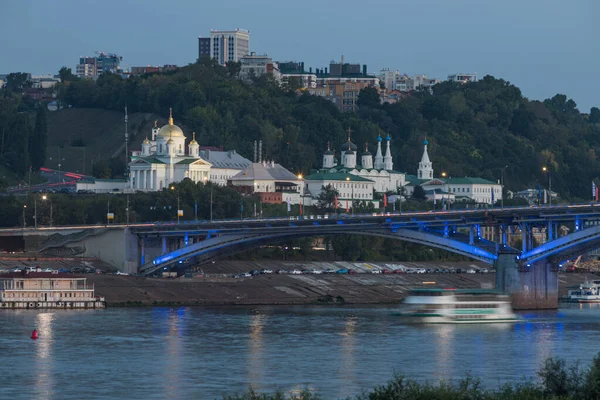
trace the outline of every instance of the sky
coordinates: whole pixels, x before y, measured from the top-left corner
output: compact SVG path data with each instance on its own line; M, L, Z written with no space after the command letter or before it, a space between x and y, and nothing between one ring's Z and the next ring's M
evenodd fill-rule
M598 0L296 0L102 0L1 0L0 5L0 73L27 72L34 74L57 73L61 66L75 67L81 55L93 56L96 50L122 55L124 67L171 64L184 65L197 60L197 37L209 35L210 29L226 30L241 28L250 30L250 51L268 55L276 61L304 61L306 68L327 67L331 60L339 61L343 54L346 62L367 64L369 72L375 73L383 68L444 79L451 73L473 72L482 77L489 74L516 84L529 99L543 100L560 92L576 102L581 112L588 112L591 106L600 107L600 5Z

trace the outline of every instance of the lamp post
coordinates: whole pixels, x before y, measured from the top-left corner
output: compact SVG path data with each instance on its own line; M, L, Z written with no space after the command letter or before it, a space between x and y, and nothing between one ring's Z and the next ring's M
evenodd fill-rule
M211 182L210 191L210 222L214 221L213 220L213 186ZM208 176L205 176L204 179L204 184L207 185L208 183Z
M351 215L354 216L354 206L353 202L354 192L354 186L351 182L350 184L352 192L351 199ZM350 182L350 177L346 177L346 181Z
M551 185L552 181L551 178L551 172L549 167L544 166L542 169L543 172L547 172L548 174L549 181L548 196L548 203L551 208L552 205L552 196Z
M54 226L53 225L53 206L52 202L47 195L43 195L41 199L45 201L48 200L50 204L50 227Z
M27 207L26 203L24 206L23 204L23 229L25 229L26 225L25 212Z
M179 193L180 192L176 191L177 199L177 221L178 225L180 221L180 202ZM174 191L176 190L175 186L170 186L170 190Z
M501 209L504 209L504 171L510 166L506 165L502 168L501 169Z
M304 204L304 199L305 189L303 180L303 176L304 175L300 174L297 176L301 183L301 190L302 202L300 210L300 216L304 215L303 214Z

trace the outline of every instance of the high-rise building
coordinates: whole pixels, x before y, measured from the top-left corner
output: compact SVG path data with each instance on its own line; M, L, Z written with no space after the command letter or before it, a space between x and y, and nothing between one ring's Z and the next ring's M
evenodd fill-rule
M231 61L240 61L240 59L250 53L250 34L248 30L240 29L236 29L232 31L225 31L211 30L209 38L199 37L198 58L206 56L216 59L219 64L224 65Z
M90 78L94 79L103 73L121 73L120 62L122 61L122 57L112 53L97 52L98 56L96 57L80 57L79 63L76 67L76 75L81 78Z
M254 77L259 77L268 73L272 74L275 79L279 81L281 76L278 64L274 62L266 55L257 55L253 51L251 53L240 58L241 66L239 77L244 80L250 80Z

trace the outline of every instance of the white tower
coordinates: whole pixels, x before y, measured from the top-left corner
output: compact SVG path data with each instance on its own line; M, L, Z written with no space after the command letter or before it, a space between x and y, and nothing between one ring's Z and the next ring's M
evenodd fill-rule
M197 141L195 139L195 132L193 132L193 138L191 142L189 144L189 156L196 158L200 157L199 156L199 145Z
M154 122L154 127L152 129L152 141L156 141L156 138L158 134L159 130L158 125L157 127L158 122L156 119Z
M326 169L330 169L334 167L334 154L330 147L330 142L328 142L327 146L327 150L324 154L323 159L323 168Z
M374 169L379 170L383 169L384 168L383 159L381 148L381 143L382 139L380 135L378 135L377 142L378 140L378 144L374 165Z
M391 137L388 135L386 138L387 143L386 152L383 162L384 166L383 168L386 170L393 170L393 163L390 146Z
M418 175L418 179L433 179L433 171L432 164L429 158L427 148L428 142L426 139L424 142L424 149L421 161L419 162Z
M365 152L363 152L362 156L361 165L362 163L362 168L367 169L372 169L373 167L373 159L372 155L368 150L368 143L365 143Z
M147 137L146 137L142 144L142 156L146 157L149 156L150 156L151 148L151 143Z
M350 169L354 169L356 166L356 152L352 150L347 150L345 153L345 162L344 167Z

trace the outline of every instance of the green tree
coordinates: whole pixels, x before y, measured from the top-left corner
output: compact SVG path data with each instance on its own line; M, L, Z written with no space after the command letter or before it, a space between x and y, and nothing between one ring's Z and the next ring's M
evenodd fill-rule
M240 61L234 62L236 61L228 61L226 65L227 72L230 77L234 78L238 78L241 71L241 63Z
M112 172L110 168L109 163L105 160L98 160L100 161L96 161L93 165L92 173L94 177L102 179L106 179L111 178Z
M425 191L420 184L415 187L412 195L413 199L420 200L425 200L427 199Z
M317 208L323 211L333 212L336 207L336 200L339 196L339 192L331 185L323 186L322 190L317 199Z
M31 87L31 82L29 79L29 73L17 72L19 73L11 73L7 75L6 80L6 90L13 92L19 92L26 88Z
M31 160L31 167L36 171L40 169L45 163L46 159L47 137L46 107L43 103L38 106L34 129L29 141L29 152Z
M74 81L78 79L72 72L71 68L66 68L68 67L64 66L59 70L59 75L61 83L62 82L67 82Z
M372 87L366 87L361 89L358 97L357 104L359 108L367 107L372 108L377 108L381 106L381 100L378 92L376 88Z
M588 119L590 123L600 123L600 109L596 107L592 107L590 111L589 118L590 119Z

